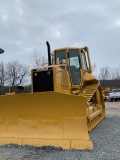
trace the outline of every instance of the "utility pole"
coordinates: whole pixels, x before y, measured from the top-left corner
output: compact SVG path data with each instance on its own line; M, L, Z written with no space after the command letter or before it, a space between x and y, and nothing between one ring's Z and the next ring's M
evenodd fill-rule
M4 53L4 50L0 48L0 54ZM0 89L2 85L0 83Z

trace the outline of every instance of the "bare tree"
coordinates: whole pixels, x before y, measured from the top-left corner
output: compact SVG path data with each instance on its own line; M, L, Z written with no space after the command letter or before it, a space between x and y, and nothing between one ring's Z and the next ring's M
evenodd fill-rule
M23 84L26 77L28 76L29 70L28 66L21 64L17 61L12 61L8 63L6 67L7 82L8 83L5 83L11 87L16 86Z
M92 65L92 73L97 76L98 76L98 69L96 64L95 61Z
M112 79L115 80L120 80L120 65L119 63L118 67L113 68L112 73Z
M48 64L47 58L37 51L35 51L32 56L33 57L32 60L33 58L33 63L34 67L37 67L45 65L47 62Z
M107 66L105 67L101 67L99 72L99 76L100 80L107 80L111 78L111 72L109 67Z

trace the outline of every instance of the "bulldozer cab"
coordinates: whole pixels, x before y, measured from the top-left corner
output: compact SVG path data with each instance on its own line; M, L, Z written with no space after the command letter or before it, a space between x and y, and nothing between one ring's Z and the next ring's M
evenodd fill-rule
M54 52L55 54L55 64L58 65L62 64L66 64L67 67L68 65L68 70L70 74L71 84L74 85L80 85L81 79L81 75L80 71L81 67L80 56L79 50L77 49L65 50L65 49L63 50L59 50Z
M71 84L73 86L80 85L82 74L83 76L83 72L90 72L91 74L91 66L89 57L88 48L86 47L84 48L70 48L55 50L54 53L54 58L55 56L54 63L56 65L61 65L66 64L66 65L68 68L70 74Z
M89 48L86 47L82 48L68 48L56 49L52 54L52 65L46 66L41 67L37 69L33 69L31 74L32 76L32 91L35 92L53 91L62 92L68 92L72 90L77 87L81 86L82 84L82 79L85 72L91 73L91 66L88 49Z

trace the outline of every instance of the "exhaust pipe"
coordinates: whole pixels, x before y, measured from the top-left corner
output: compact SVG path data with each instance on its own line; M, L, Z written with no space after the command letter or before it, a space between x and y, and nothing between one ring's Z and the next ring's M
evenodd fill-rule
M51 63L51 51L49 42L47 41L46 43L48 51L48 64L50 67Z

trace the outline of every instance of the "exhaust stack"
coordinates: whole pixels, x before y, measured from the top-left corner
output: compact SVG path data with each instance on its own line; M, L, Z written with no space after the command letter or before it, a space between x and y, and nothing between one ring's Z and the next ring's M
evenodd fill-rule
M49 42L47 40L46 45L47 43L48 55L48 64L50 67L51 63L51 51Z

